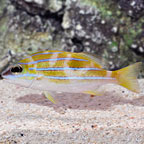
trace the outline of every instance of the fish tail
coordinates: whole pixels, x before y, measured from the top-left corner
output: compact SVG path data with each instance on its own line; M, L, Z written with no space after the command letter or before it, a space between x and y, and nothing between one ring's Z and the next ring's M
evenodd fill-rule
M115 77L117 80L118 84L134 92L138 93L140 92L140 88L138 82L137 77L140 71L142 66L142 62L138 62L136 63L126 67L119 70L113 71L112 73L112 77Z

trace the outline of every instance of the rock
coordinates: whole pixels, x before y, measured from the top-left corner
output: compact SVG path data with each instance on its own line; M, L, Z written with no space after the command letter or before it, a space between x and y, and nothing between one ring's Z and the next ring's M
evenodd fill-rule
M48 3L43 4L46 5L46 9L51 11L52 12L57 12L62 9L63 4L62 0L49 0Z
M128 0L130 1L124 0L118 0L118 1L120 8L124 10L127 14L128 15L133 18L136 19L138 19L144 15L144 1L142 0Z
M31 53L41 50L54 49L70 51L77 52L83 52L83 51L97 54L108 62L110 64L105 68L108 69L115 70L128 65L137 61L143 60L144 56L144 51L143 53L144 46L143 35L144 37L143 20L143 5L142 0L132 0L128 1L120 0L112 0L108 1L104 0L101 1L97 0L47 0L9 0L5 1L0 1L2 8L0 14L1 14L0 21L0 58L4 57L10 49L16 53L15 61L19 60L22 57Z
M63 17L62 26L65 30L66 29L70 28L71 24L70 17L69 18L69 13L70 12L66 11Z
M37 14L45 15L43 14L47 13L47 11L53 13L57 12L61 10L64 4L65 3L61 0L10 0L12 3L13 4L18 8L26 10L28 13L36 15Z
M63 25L62 25L65 30L66 35L68 39L72 39L72 43L67 43L70 41L65 41L66 43L65 50L67 47L67 45L75 45L75 51L79 52L84 50L85 46L90 47L91 51L93 51L101 53L104 50L100 47L97 47L102 44L102 45L106 43L107 39L105 36L105 35L98 26L100 22L100 15L97 9L89 8L88 6L84 6L79 3L75 2L72 2L68 8L66 10L64 17ZM64 24L68 24L68 26L66 28ZM80 45L84 48L79 49Z

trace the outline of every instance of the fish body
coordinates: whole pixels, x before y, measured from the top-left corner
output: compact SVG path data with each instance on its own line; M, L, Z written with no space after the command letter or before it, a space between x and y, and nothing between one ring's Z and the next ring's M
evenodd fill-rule
M11 66L9 69L2 73L3 78L12 83L20 84L20 85L33 88L38 89L45 91L55 91L75 93L87 93L96 95L99 87L105 84L112 83L118 84L134 92L139 92L139 88L137 80L137 76L140 69L142 63L140 62L137 63L116 71L108 71L104 69L100 63L95 57L88 54L82 53L78 53L59 51L50 50L48 51L43 51L35 53L21 60L15 65Z

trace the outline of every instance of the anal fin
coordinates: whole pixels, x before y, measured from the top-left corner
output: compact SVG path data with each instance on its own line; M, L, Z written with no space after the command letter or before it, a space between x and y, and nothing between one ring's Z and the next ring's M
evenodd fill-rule
M43 78L43 76L39 76L41 77L37 77L36 80L42 80Z

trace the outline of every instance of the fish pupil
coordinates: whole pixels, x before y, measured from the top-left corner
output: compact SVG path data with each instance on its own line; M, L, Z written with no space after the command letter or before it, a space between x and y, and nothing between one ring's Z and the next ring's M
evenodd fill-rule
M20 66L14 66L16 67L12 67L11 70L12 73L21 73L23 70L24 69Z

